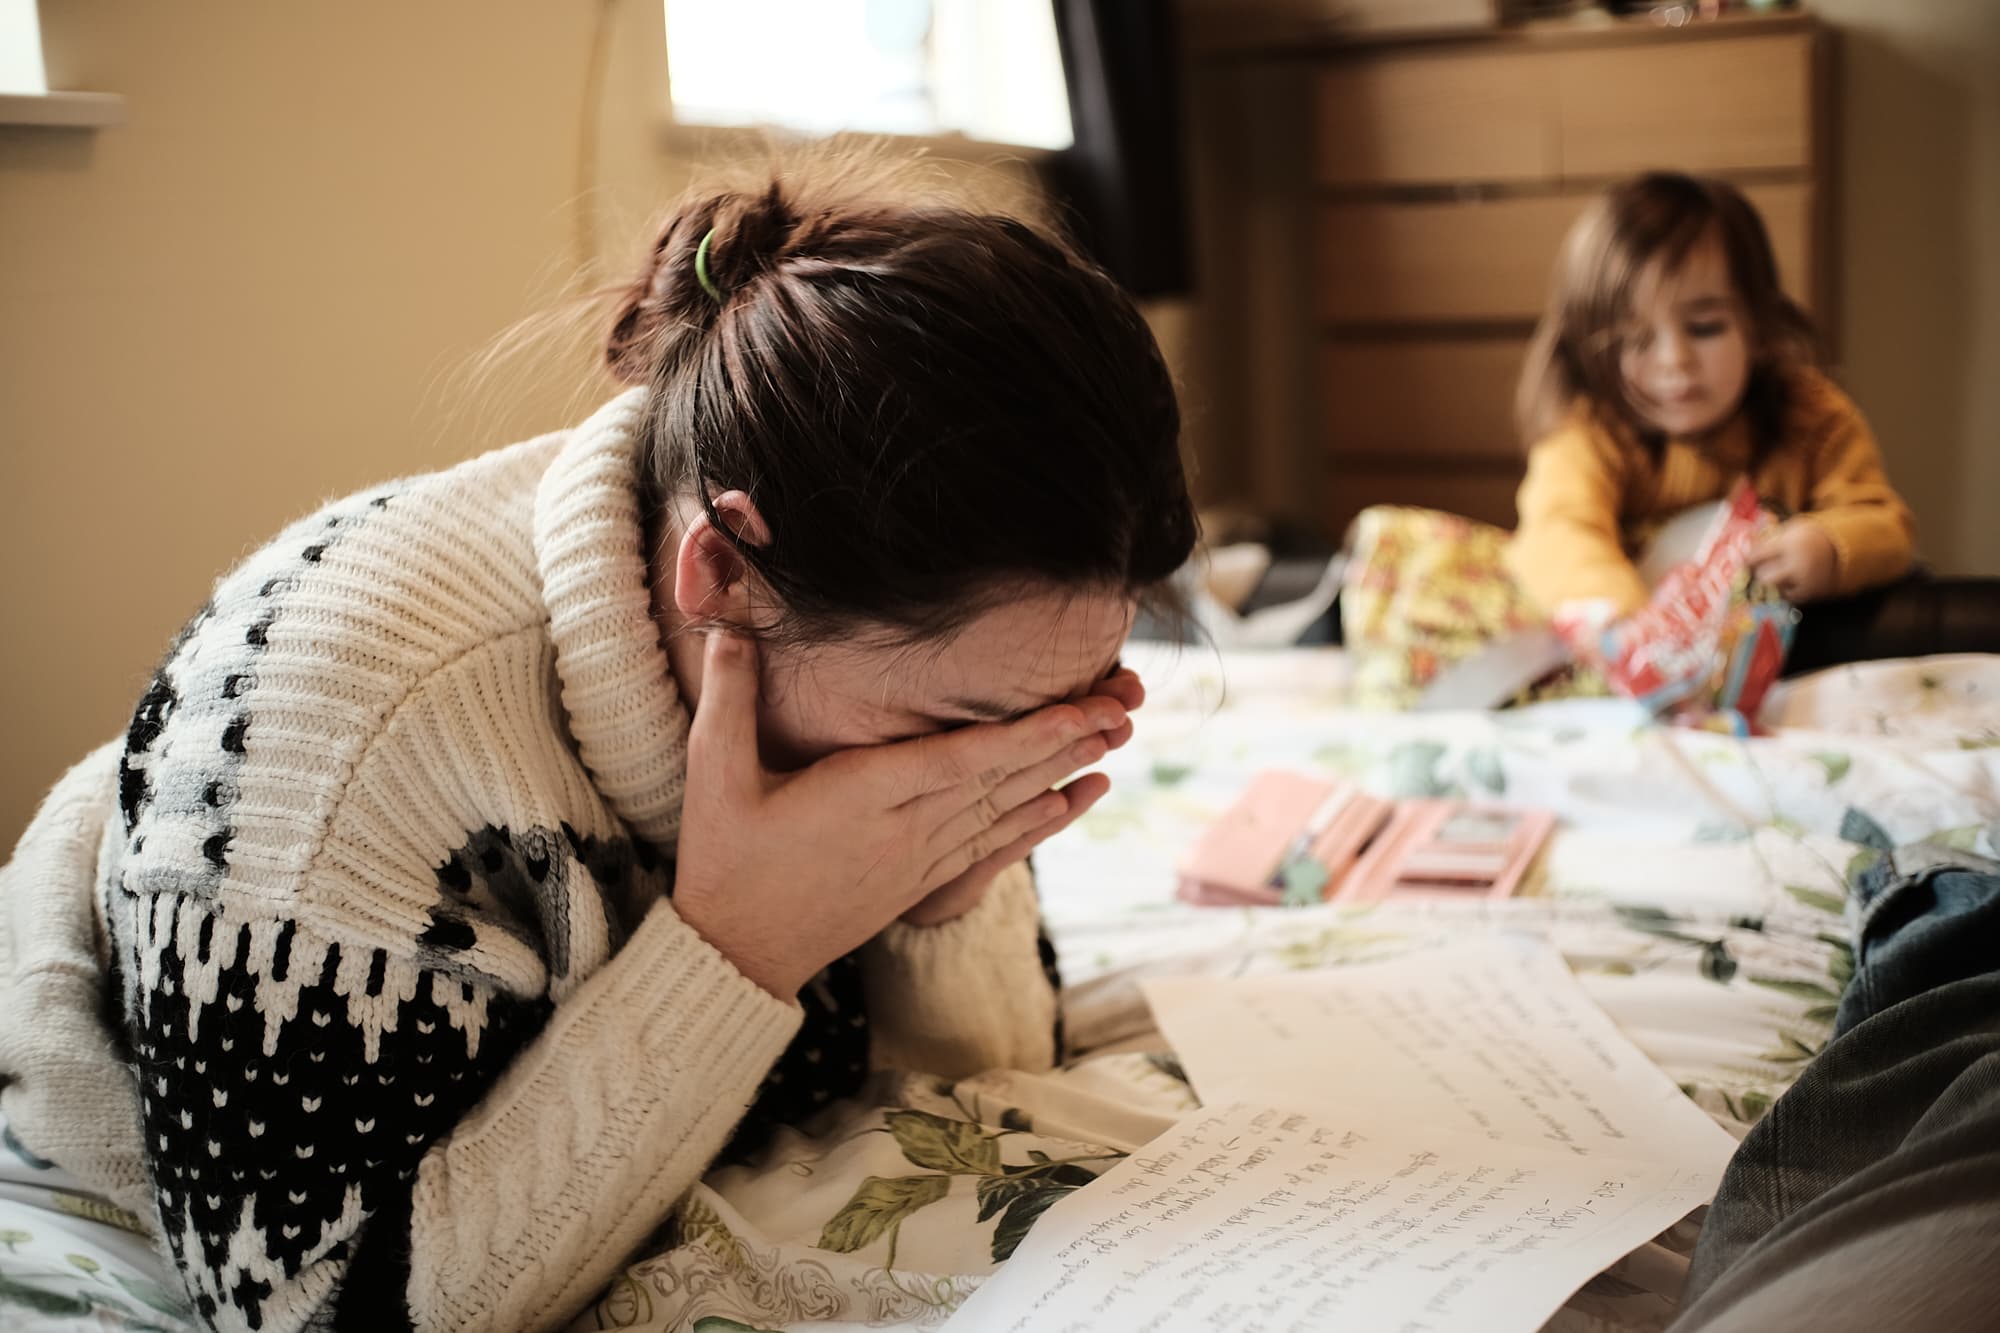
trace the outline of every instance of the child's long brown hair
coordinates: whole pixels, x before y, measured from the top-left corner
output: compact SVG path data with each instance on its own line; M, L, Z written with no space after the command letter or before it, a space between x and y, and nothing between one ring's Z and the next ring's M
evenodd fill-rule
M1606 424L1657 459L1665 441L1636 414L1620 370L1620 329L1630 317L1632 290L1640 274L1657 258L1671 272L1710 233L1718 237L1747 324L1752 366L1742 408L1750 422L1755 466L1776 443L1784 424L1791 373L1818 360L1809 316L1782 290L1769 236L1756 210L1736 187L1717 179L1661 172L1646 174L1613 187L1592 203L1567 234L1554 273L1548 303L1531 343L1516 394L1517 428L1528 445L1556 430L1579 406L1591 406Z

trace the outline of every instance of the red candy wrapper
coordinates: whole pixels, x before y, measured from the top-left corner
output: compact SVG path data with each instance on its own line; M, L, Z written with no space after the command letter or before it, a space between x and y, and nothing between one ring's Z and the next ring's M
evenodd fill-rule
M1754 489L1746 482L1740 483L1692 559L1675 566L1657 583L1647 607L1609 625L1588 606L1560 609L1555 620L1557 630L1579 658L1601 666L1613 688L1660 714L1672 714L1677 721L1725 725L1734 730L1747 730L1782 667L1798 615L1794 609L1753 577L1749 553L1776 520L1762 509Z

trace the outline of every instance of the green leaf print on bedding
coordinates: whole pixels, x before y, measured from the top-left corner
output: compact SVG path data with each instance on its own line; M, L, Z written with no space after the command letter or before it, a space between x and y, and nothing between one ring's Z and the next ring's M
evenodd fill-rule
M30 1168L39 1171L54 1171L54 1163L35 1154L16 1136L10 1125L0 1123L0 1145Z
M1832 951L1828 960L1828 973L1836 988L1843 993L1853 980L1855 969L1854 951L1851 942L1843 938L1822 935L1818 937L1821 942L1829 945Z
M92 1303L83 1297L44 1290L14 1280L4 1274L0 1274L0 1306L13 1305L42 1314L57 1316L83 1317L91 1314Z
M1010 1175L1005 1180L981 1180L981 1221L1004 1209L991 1243L991 1256L997 1264L1009 1259L1043 1212L1061 1198L1096 1179L1094 1172L1070 1162L1047 1162L1023 1168L1009 1168Z
M1831 751L1814 752L1810 757L1823 767L1826 785L1830 787L1839 783L1850 771L1852 763L1851 757L1843 753Z
M823 1228L818 1247L839 1253L852 1253L864 1248L887 1234L891 1245L885 1268L893 1268L896 1242L901 1223L914 1212L945 1197L952 1179L948 1174L927 1174L892 1178L872 1176L866 1178L850 1200Z
M869 1176L822 1230L819 1248L851 1254L887 1236L890 1244L883 1267L893 1270L900 1225L913 1213L947 1197L955 1176L975 1176L979 1222L1000 1218L990 1247L995 1263L1010 1257L1032 1223L1055 1199L1095 1179L1096 1172L1080 1162L1107 1163L1125 1155L1115 1151L1059 1160L1038 1149L1030 1149L1028 1163L1006 1164L1000 1160L999 1141L1008 1134L1028 1130L1028 1117L1013 1109L1002 1114L1003 1129L990 1132L977 1122L953 1119L922 1110L908 1109L885 1112L884 1126L911 1165L927 1168L929 1173L892 1178ZM940 1091L949 1095L952 1085L946 1083Z
M675 1219L679 1230L681 1242L700 1244L731 1270L744 1275L753 1271L750 1259L742 1243L699 1191L691 1191L683 1199Z
M1772 1096L1763 1092L1750 1090L1733 1097L1729 1092L1722 1092L1721 1097L1732 1118L1743 1125L1752 1125L1767 1113L1774 1100Z
M999 1169L998 1143L975 1123L949 1119L919 1109L888 1112L884 1117L888 1128L908 1161L917 1166L952 1174L989 1174Z
M1468 751L1465 765L1467 774L1487 792L1494 795L1504 794L1507 788L1507 781L1499 750L1492 747L1484 747Z
M1715 940L1705 943L1698 965L1701 975L1707 979L1722 984L1728 984L1734 977L1739 966L1723 940Z
M1396 745L1387 756L1388 794L1401 798L1429 798L1461 795L1461 789L1455 784L1444 782L1437 775L1437 766L1446 753L1445 745L1432 741L1412 741Z
M1844 815L1838 835L1844 840L1883 852L1892 852L1895 844L1879 823L1858 808L1849 808Z
M1747 978L1753 984L1804 1000L1837 1003L1840 998L1839 993L1818 982L1752 975Z
M7 1273L0 1273L0 1311L10 1306L49 1316L92 1320L94 1326L118 1329L123 1333L176 1333L181 1324L171 1326L155 1322L126 1304L89 1285L97 1269L78 1267L83 1276L50 1274L52 1280L84 1284L81 1289L68 1292L33 1285ZM178 1307L157 1305L153 1308L178 1320L186 1318L186 1312ZM13 1326L13 1321L0 1314L0 1325ZM72 1260L85 1256L66 1256Z
M1701 976L1719 984L1728 985L1737 975L1738 964L1724 939L1688 934L1676 928L1681 923L1661 909L1642 905L1620 905L1614 908L1618 915L1629 927L1663 939L1700 948L1696 966Z
M138 1216L103 1199L68 1191L56 1190L50 1192L49 1199L52 1205L65 1214L144 1236L150 1234L145 1224Z
M1845 902L1842 897L1826 891L1805 886L1788 884L1783 887L1787 893L1804 905L1835 916L1840 916L1844 913Z
M1809 1062L1819 1054L1824 1043L1815 1044L1802 1038L1798 1033L1786 1029L1775 1032L1780 1044L1777 1049L1761 1053L1758 1058L1770 1064L1785 1065L1802 1065Z
M178 1318L192 1318L192 1312L180 1297L158 1283L143 1277L136 1277L113 1271L110 1275L126 1293L161 1313Z

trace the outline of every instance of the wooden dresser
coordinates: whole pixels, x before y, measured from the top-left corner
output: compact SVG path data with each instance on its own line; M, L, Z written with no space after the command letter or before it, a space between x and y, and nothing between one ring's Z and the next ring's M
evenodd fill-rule
M1828 32L1807 15L1737 18L1669 30L1642 23L1534 23L1458 38L1360 45L1271 43L1265 56L1288 63L1311 132L1294 161L1310 178L1296 196L1308 293L1292 302L1304 348L1296 357L1303 420L1292 444L1308 457L1249 471L1293 495L1251 495L1267 508L1288 506L1334 538L1362 506L1388 502L1433 506L1511 526L1523 452L1512 427L1513 387L1561 237L1586 200L1606 183L1655 166L1724 175L1740 183L1770 226L1786 286L1833 332ZM1244 323L1256 338L1284 337L1285 321L1251 316ZM1309 516L1297 512L1300 489L1315 495ZM1289 355L1265 346L1255 356Z

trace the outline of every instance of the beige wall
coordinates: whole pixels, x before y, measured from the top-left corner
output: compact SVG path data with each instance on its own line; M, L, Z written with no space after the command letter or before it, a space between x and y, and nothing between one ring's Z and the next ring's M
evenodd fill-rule
M1921 546L1936 564L1950 571L2000 574L2000 2L1982 0L1822 0L1816 10L1840 31L1842 349L1848 385L1877 428L1892 475L1919 514Z
M287 521L327 498L396 475L425 470L575 419L607 389L595 370L594 329L578 328L477 378L469 373L502 332L628 270L643 254L652 219L688 185L700 160L768 153L762 136L720 133L662 139L665 68L660 0L172 0L62 0L41 5L51 87L123 93L128 123L96 133L0 127L0 650L0 855L5 855L45 790L69 763L122 730L158 656L223 571ZM993 188L1018 192L1026 174L1015 161L970 169Z
M353 0L266 4L253 0L176 0L170 5L67 0L41 5L51 86L124 93L128 123L95 133L0 127L0 710L0 847L9 847L45 787L90 745L119 733L155 659L225 566L316 501L392 475L428 469L564 419L593 389L586 374L505 375L474 390L461 372L499 330L560 300L600 230L620 257L661 176L647 102L660 51L657 0L607 0L614 26L592 171L579 170L597 5L536 0ZM635 187L579 196L607 177Z

